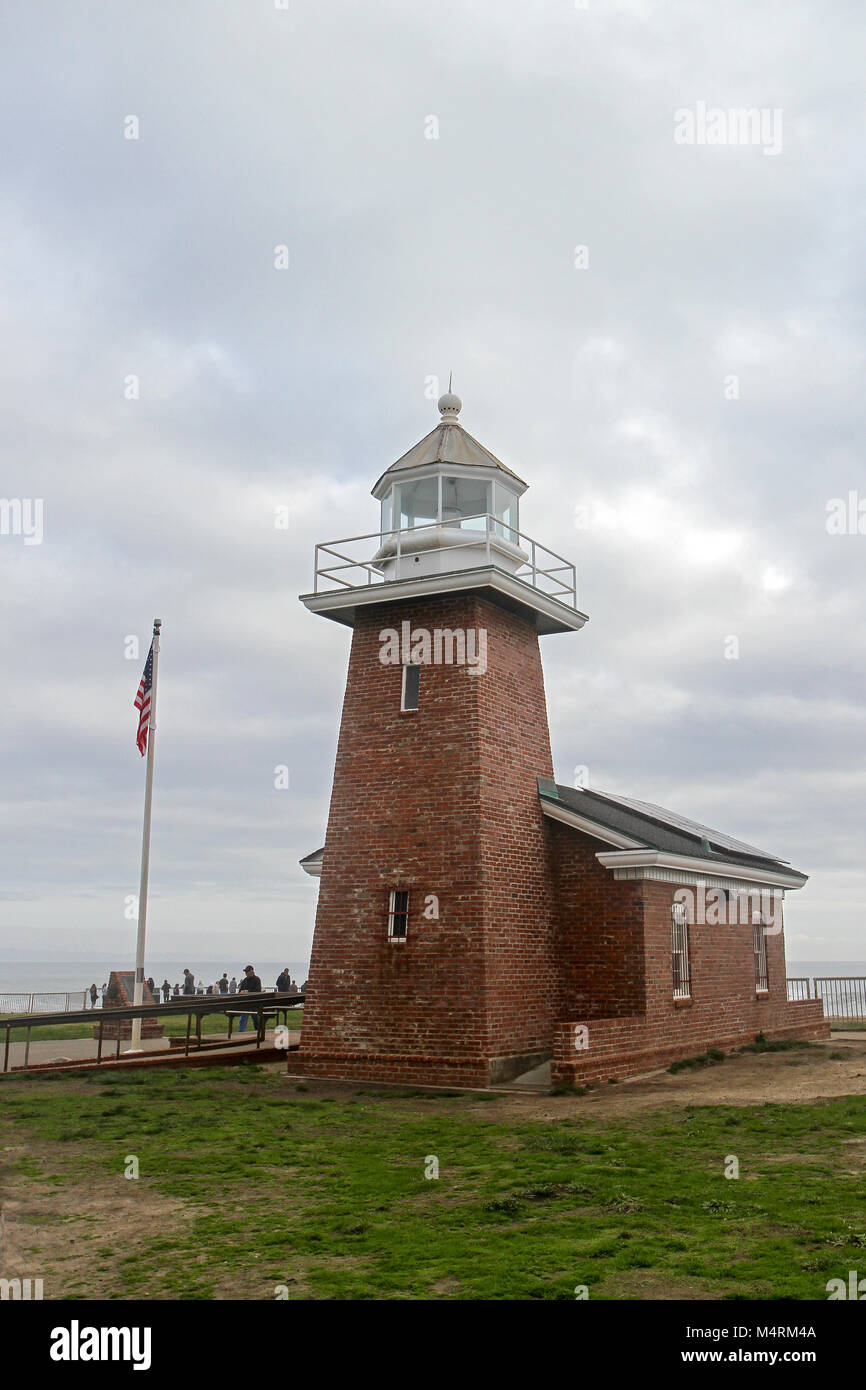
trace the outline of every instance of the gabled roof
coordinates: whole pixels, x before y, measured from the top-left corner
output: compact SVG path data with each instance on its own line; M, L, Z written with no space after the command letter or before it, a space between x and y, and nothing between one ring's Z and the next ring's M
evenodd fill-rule
M779 870L783 875L804 879L788 862L737 839L654 804L598 791L564 786L539 777L539 797L549 805L557 805L599 829L601 840L606 838L620 848L642 848L706 861L709 872L713 863L769 871Z
M394 473L427 466L439 462L446 462L469 467L480 467L498 469L517 481L524 489L528 486L518 476L456 422L439 422L433 430L390 466L377 482L372 491L374 495L385 478Z

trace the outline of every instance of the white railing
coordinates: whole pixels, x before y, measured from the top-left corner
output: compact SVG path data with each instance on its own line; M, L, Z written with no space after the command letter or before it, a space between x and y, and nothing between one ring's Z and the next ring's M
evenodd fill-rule
M0 992L0 1014L23 1014L77 1011L87 1007L87 991L71 992Z
M416 526L372 533L318 544L315 549L314 592L319 593L340 586L351 589L386 582L385 566L399 565L404 554L419 554L417 539L426 532L435 543L435 551L484 550L484 564L499 568L532 587L576 609L577 602L575 565L491 514L478 514L449 522L426 522ZM497 541L504 540L526 554L515 567L503 565L497 558ZM374 562L372 557L388 540L394 544L385 558ZM455 569L466 568L455 557ZM451 539L459 529L462 539ZM416 544L406 542L415 537ZM482 523L473 528L471 522Z

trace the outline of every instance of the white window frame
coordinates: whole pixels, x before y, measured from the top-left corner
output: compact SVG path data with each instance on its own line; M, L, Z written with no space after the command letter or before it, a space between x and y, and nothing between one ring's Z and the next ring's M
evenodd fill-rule
M420 707L420 679L421 663L403 663L402 672L401 703L401 712L408 713L414 713L418 711ZM418 670L419 674L418 679L418 695L416 704L407 706L406 700L407 690L407 673L410 668L414 668Z
M756 994L769 993L769 978L766 945L766 926L762 913L754 912L753 917L753 950Z
M404 943L408 936L409 902L409 889L391 889L389 894L388 917L388 940L393 943ZM396 934L394 928L398 919L402 920L404 931L402 935ZM405 898L405 907L398 912L397 903L398 895Z
M691 977L688 911L686 903L674 903L671 907L671 962L674 999L691 998Z

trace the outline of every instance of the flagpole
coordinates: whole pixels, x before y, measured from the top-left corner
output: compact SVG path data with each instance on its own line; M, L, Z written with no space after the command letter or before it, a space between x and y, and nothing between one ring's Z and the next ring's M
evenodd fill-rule
M151 818L156 727L157 684L160 629L162 624L160 619L155 619L153 626L153 658L148 739L140 882L134 994L134 1006L140 1006L143 1001L146 925L151 829ZM141 1018L133 1018L130 1052L141 1052Z

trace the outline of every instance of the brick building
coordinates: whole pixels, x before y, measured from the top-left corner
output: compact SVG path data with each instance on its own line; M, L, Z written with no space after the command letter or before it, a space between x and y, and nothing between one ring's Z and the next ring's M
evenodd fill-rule
M575 1082L633 1075L713 1047L766 1037L825 1036L821 1002L787 1002L781 908L784 895L807 881L783 860L646 803L554 783L538 636L578 631L588 619L578 610L573 566L519 531L519 500L527 486L460 426L460 400L449 392L439 401L440 423L382 476L372 491L383 509L377 534L317 547L316 590L302 599L309 610L353 627L353 634L325 846L301 862L321 885L300 1048L288 1061L295 1074L480 1086L507 1080L551 1058L553 1081Z

